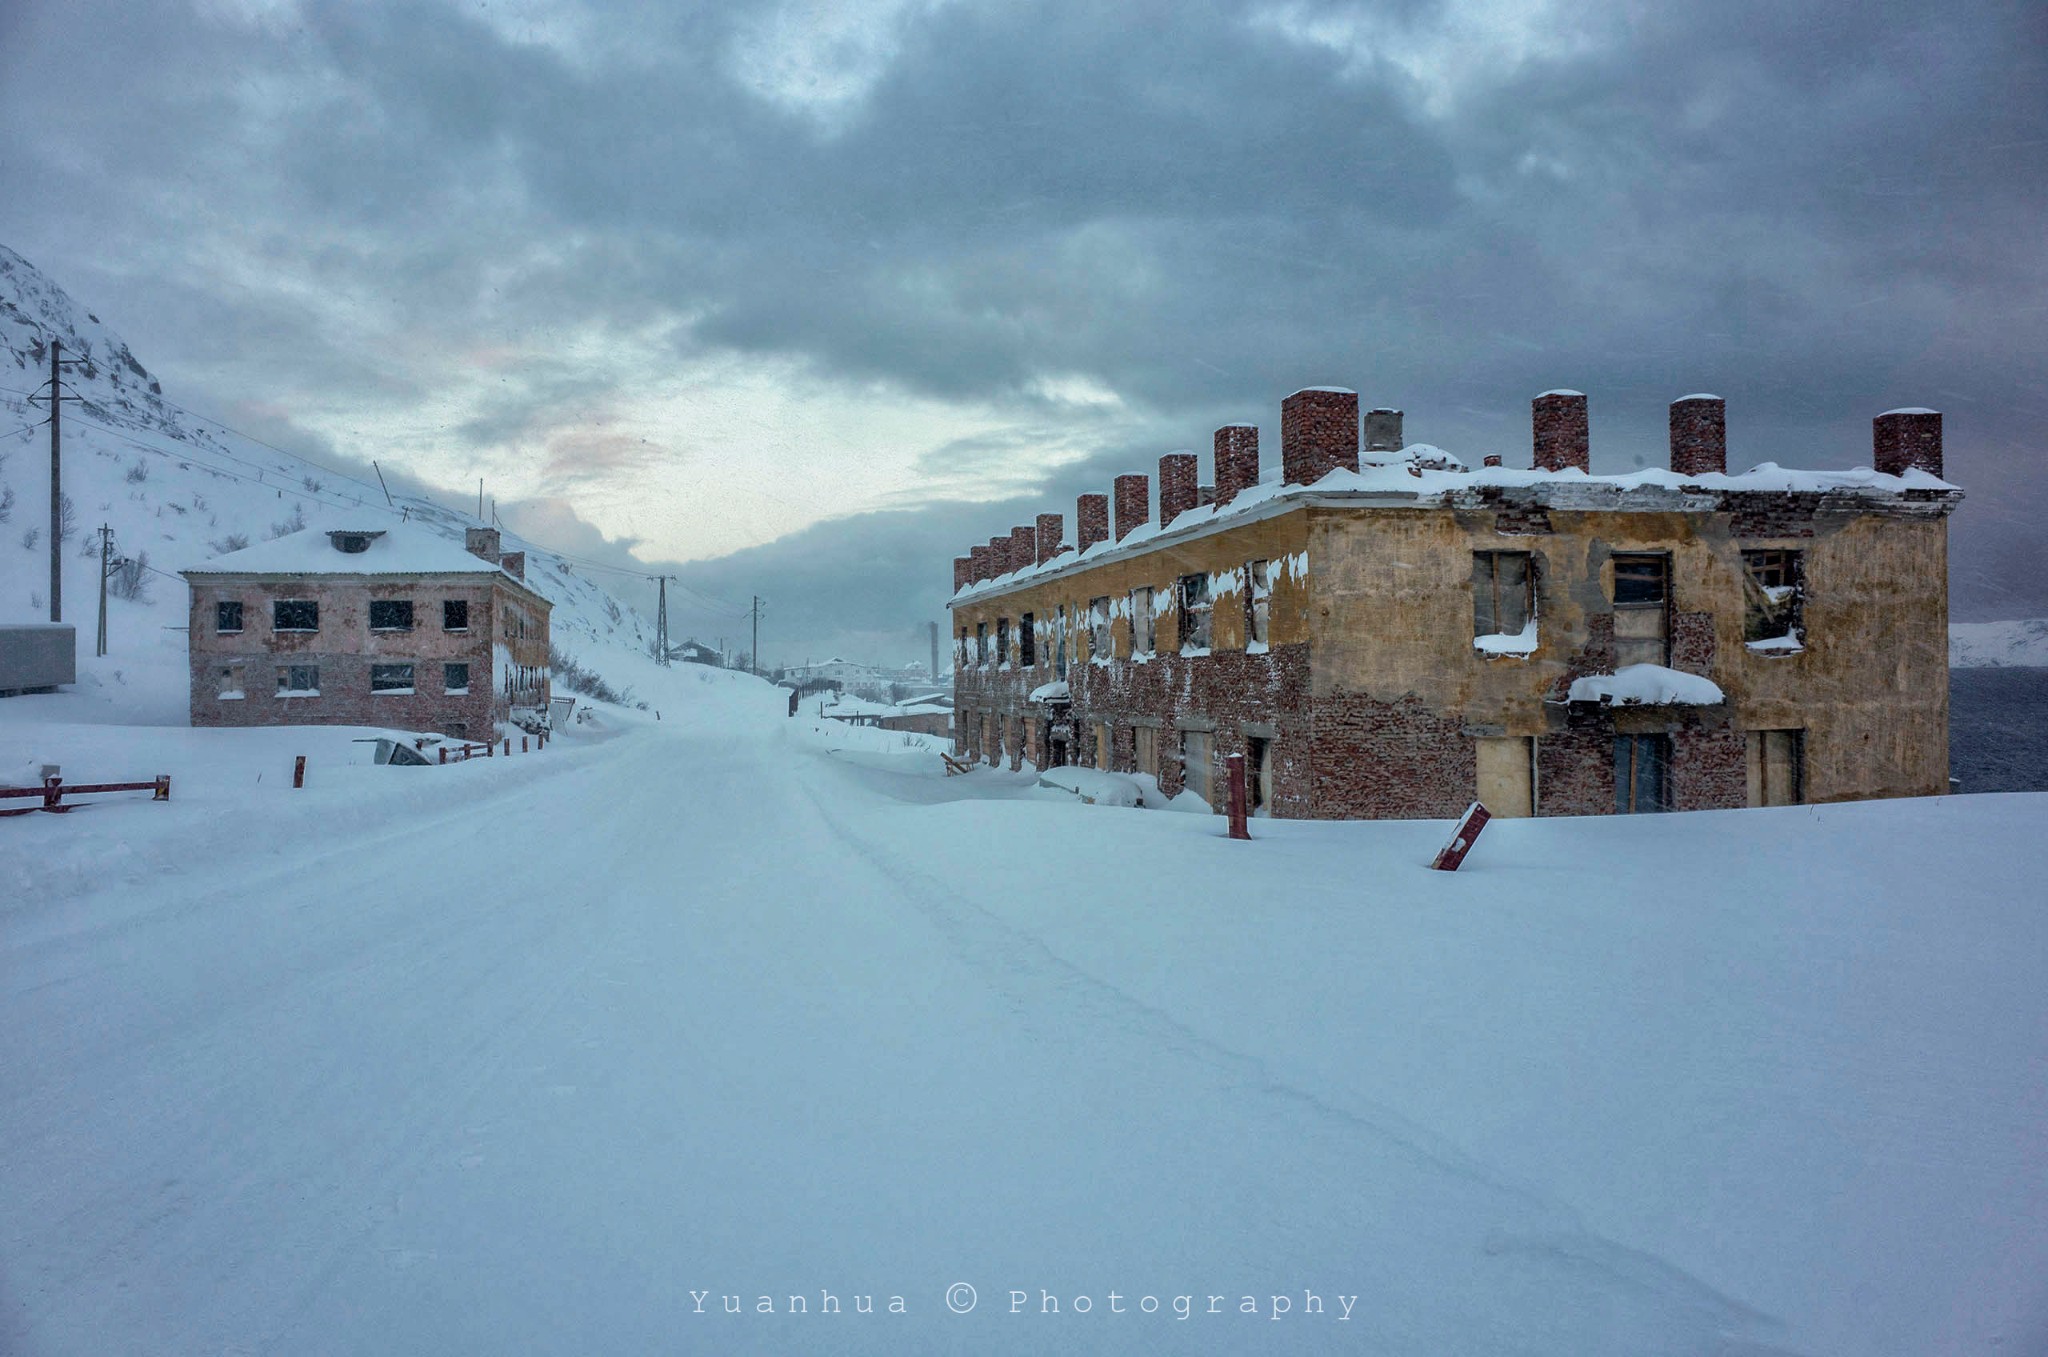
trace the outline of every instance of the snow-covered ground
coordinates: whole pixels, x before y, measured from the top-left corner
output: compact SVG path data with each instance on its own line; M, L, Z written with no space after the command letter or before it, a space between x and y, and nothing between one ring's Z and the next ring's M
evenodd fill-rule
M743 676L681 665L645 677L649 713L603 707L545 752L426 770L369 767L349 731L206 732L68 724L63 696L6 703L0 769L43 758L174 774L174 793L0 823L0 1347L8 1352L1325 1351L1392 1353L2038 1352L2048 1340L2048 924L2040 909L2042 795L1656 817L1494 823L1460 874L1426 871L1446 825L1261 823L1253 844L1231 843L1213 818L1086 805L1024 772L947 777L927 739L784 714L783 693ZM310 753L308 787L289 789L291 753Z
M2048 619L2037 618L1980 623L1952 623L1949 627L1951 668L1965 668L2021 666L2026 667L2048 666Z

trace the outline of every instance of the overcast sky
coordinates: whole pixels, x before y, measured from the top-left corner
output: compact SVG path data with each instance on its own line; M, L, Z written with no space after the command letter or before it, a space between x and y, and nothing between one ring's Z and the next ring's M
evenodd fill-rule
M698 592L736 605L766 595L765 657L918 655L965 547L1073 500L1182 446L1205 452L1217 423L1256 420L1275 458L1279 399L1300 385L1341 384L1406 411L1409 438L1527 464L1530 395L1560 384L1590 393L1596 471L1662 463L1667 401L1703 389L1728 398L1731 463L1868 464L1870 416L1902 403L1945 410L1949 474L1972 493L1955 522L1953 584L1958 618L2048 614L2048 386L2048 4L1801 4L1780 0L1206 5L882 0L700 6L532 0L293 3L289 0L0 0L0 236L120 331L175 398L313 455L383 460L462 497L485 477L509 523L562 548L684 562ZM684 628L739 634L735 620L703 614Z

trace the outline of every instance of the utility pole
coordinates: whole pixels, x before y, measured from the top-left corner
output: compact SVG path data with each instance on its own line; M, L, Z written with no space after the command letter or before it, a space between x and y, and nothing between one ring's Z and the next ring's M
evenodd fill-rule
M50 453L51 457L49 546L50 552L50 619L52 623L61 622L62 577L61 572L61 444L60 421L62 399L61 386L61 342L53 339L51 345Z
M928 678L935 688L939 680L937 625L934 620L928 624L930 631L930 669Z
M478 504L477 516L480 522L484 522L484 481L481 477L479 481Z
M759 650L759 613L762 600L757 596L752 596L752 611L753 621L752 630L753 638L750 664L751 672L760 673L762 668Z
M373 468L376 472L381 488L386 497L388 506L396 507L381 472L381 468L375 460L373 460Z
M100 557L100 574L97 640L97 656L104 657L107 653L107 579L111 553L111 527L103 523L101 530L102 546Z
M659 587L656 646L658 663L666 666L669 662L669 639L666 594L666 583L669 575L657 576Z

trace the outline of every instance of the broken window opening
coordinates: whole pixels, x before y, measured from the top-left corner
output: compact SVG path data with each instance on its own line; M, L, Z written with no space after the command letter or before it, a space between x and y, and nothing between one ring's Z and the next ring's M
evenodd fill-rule
M1670 751L1670 737L1660 734L1616 735L1614 742L1616 813L1655 813L1670 809L1668 794Z
M369 624L372 631L409 631L413 629L414 605L410 600L371 600L369 607Z
M411 693L414 689L414 665L408 664L380 664L371 666L370 685L372 693Z
M1247 649L1266 646L1269 642L1271 584L1270 579L1270 562L1266 560L1254 560L1245 565L1245 636Z
M1210 594L1210 577L1206 572L1181 576L1178 585L1179 629L1180 645L1183 652L1208 650L1212 642L1213 609Z
M242 601L219 601L216 606L216 629L218 633L225 634L239 633L244 630Z
M1134 655L1150 655L1156 650L1156 620L1154 604L1154 588L1142 587L1131 592L1132 646Z
M1744 550L1745 641L1750 643L1781 640L1797 643L1803 632L1803 553L1794 549Z
M1021 668L1032 668L1037 664L1035 615L1029 612L1022 614L1018 631Z
M1109 659L1112 654L1112 634L1110 600L1108 596L1100 596L1091 600L1089 607L1089 650L1091 659Z
M444 631L455 632L467 631L469 624L469 605L467 600L451 599L443 601L443 623Z
M319 630L319 603L312 600L275 600L273 604L273 632L313 632Z
M1615 667L1619 668L1638 663L1665 665L1669 663L1669 555L1660 554L1617 555L1613 558L1614 598Z
M1534 613L1532 555L1525 552L1474 552L1472 578L1475 638L1496 635L1517 635L1525 630Z

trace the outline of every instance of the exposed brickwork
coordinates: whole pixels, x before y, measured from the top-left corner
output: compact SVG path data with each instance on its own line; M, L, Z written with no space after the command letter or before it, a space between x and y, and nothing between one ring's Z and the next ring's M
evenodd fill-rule
M1497 532L1507 535L1547 534L1553 532L1553 526L1547 509L1527 492L1514 488L1494 486L1475 487L1475 499L1479 506L1496 512L1495 527Z
M970 548L971 572L972 578L976 583L994 578L993 553L987 545L978 545Z
M1085 494L1078 497L1076 502L1077 550L1085 552L1092 546L1109 539L1109 525L1108 496L1101 494Z
M1397 451L1405 446L1403 427L1404 416L1401 410L1383 407L1368 410L1363 419L1363 438L1365 451Z
M500 566L510 576L523 582L525 578L526 553L522 552L504 553L500 558Z
M1716 637L1713 613L1674 611L1670 618L1669 644L1671 668L1707 677L1711 677L1716 655Z
M1198 458L1193 452L1177 451L1161 457L1159 467L1160 524L1167 527L1181 514L1199 505Z
M1725 403L1721 398L1701 395L1673 401L1669 409L1670 468L1675 474L1692 476L1726 472L1726 450Z
M1339 467L1357 471L1359 464L1359 410L1357 393L1330 389L1303 389L1285 398L1282 405L1281 429L1283 474L1287 484L1314 484Z
M1611 720L1602 714L1579 725L1555 729L1538 738L1536 748L1537 780L1537 814L1545 816L1597 815L1612 814L1616 806L1613 761L1613 728Z
M1532 400L1532 421L1534 464L1537 469L1558 471L1573 467L1583 471L1590 471L1590 440L1587 396L1576 393L1548 392Z
M1012 566L1010 558L1011 538L1007 535L991 538L988 544L990 555L990 565L992 576L997 577L1010 573Z
M953 558L953 588L956 593L974 580L972 556Z
M1064 517L1055 513L1041 513L1035 517L1036 562L1040 564L1046 563L1059 553L1063 546L1064 530Z
M1477 782L1476 747L1458 719L1432 712L1421 698L1411 694L1391 703L1358 694L1331 694L1318 697L1314 704L1311 759L1314 814L1320 817L1365 818L1450 818L1461 814L1473 798Z
M1142 474L1133 473L1117 476L1113 484L1115 504L1115 538L1120 542L1131 532L1148 521L1150 497L1149 479Z
M502 555L501 535L498 529L481 527L465 529L465 548L469 553L487 561L498 561Z
M1930 410L1903 410L1884 413L1873 420L1873 468L1882 473L1898 475L1910 468L1917 468L1938 477L1943 475L1943 434L1941 413Z
M1011 569L1021 569L1037 564L1038 554L1035 526L1018 526L1013 528L1010 538L1009 558Z
M1668 788L1672 810L1728 809L1744 807L1748 799L1745 733L1722 725L1710 725L1689 718L1671 734L1672 754Z
M1216 477L1216 503L1228 504L1243 490L1256 485L1259 475L1259 434L1256 425L1234 424L1218 428L1214 435L1214 465Z
M1823 496L1816 492L1788 492L1732 491L1719 495L1719 507L1730 515L1730 532L1737 538L1782 537L1813 537Z
M1503 457L1498 454L1488 454L1483 457L1483 466L1491 468L1501 467L1503 464Z

